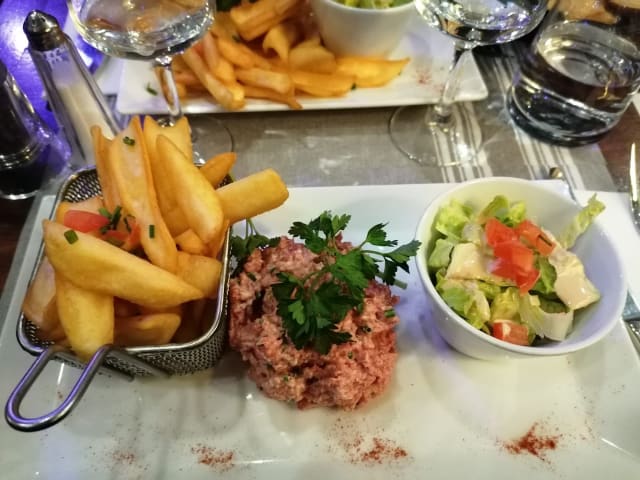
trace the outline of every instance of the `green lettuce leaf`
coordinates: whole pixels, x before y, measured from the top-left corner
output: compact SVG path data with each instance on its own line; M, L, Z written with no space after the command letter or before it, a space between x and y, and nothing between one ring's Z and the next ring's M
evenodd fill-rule
M437 214L435 221L435 229L445 237L451 237L458 240L460 239L465 224L470 221L472 213L472 209L454 200L452 200L449 204L442 207Z
M491 322L499 319L504 320L515 320L519 318L520 299L519 298L519 290L514 287L510 287L503 290L497 295L495 297L491 303Z
M445 238L441 238L437 240L432 251L429 256L427 262L428 268L438 269L449 266L451 258L451 253L454 247L459 242L456 240L449 237Z
M505 225L512 227L516 226L524 220L526 215L526 205L522 202L514 202L512 205L504 195L497 195L492 200L481 212L478 219L479 223L483 224L490 218L496 218Z
M475 328L480 329L486 329L486 323L490 320L490 308L488 300L474 281L464 281L447 279L443 279L436 287L445 302L457 313Z
M520 297L520 309L519 311L521 320L535 331L536 334L542 338L548 338L552 340L560 341L565 339L571 329L573 322L573 310L557 312L549 312L541 308L542 303L540 297L533 295L526 294ZM544 302L545 308L552 309L558 309L558 307L550 304L558 302Z
M545 295L549 295L554 294L554 285L557 278L557 274L555 268L551 265L546 257L539 256L536 263L537 268L541 274L532 289L535 291Z
M572 220L570 224L566 227L564 231L557 239L562 246L567 249L571 248L575 243L576 239L589 227L597 215L598 215L605 209L605 205L597 199L595 193L589 200L586 206L584 206L581 210Z

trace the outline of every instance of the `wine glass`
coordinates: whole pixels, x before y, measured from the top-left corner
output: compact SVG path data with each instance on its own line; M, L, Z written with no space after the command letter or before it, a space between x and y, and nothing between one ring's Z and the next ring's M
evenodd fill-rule
M167 103L169 116L160 122L166 125L172 125L183 116L181 106L171 65L173 56L184 51L204 35L213 21L216 10L216 0L66 0L70 16L83 39L106 55L136 60L152 60L161 70L161 81ZM217 128L206 132L208 146L212 144L221 151L234 149L232 139L227 129L221 125ZM191 129L195 141L200 136Z
M480 148L481 140L478 134L465 134L464 125L469 122L465 108L454 104L464 58L469 55L474 47L509 42L527 34L539 24L547 10L547 0L414 0L417 10L430 26L438 29L454 40L454 55L438 104L402 107L395 111L389 122L389 131L393 144L410 158L422 164L442 167L464 164L474 160Z

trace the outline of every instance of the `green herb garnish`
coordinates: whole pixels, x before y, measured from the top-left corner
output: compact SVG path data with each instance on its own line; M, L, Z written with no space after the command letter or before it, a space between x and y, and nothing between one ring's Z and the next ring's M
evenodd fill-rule
M155 225L151 224L150 224L148 228L148 233L150 238L153 239L155 236Z
M148 82L145 87L145 90L152 95L156 96L158 95L158 91L151 86L149 82Z
M385 317L388 318L394 317L396 314L394 309L389 309L384 312Z
M367 244L376 247L396 247L398 242L386 239L385 224L378 224L369 229L364 241L347 252L340 252L338 242L351 217L347 215L333 215L327 210L307 224L295 221L287 233L304 241L306 247L317 255L322 267L302 278L285 272L277 272L279 283L272 285L272 291L278 303L278 313L289 338L298 349L311 346L322 355L328 353L332 345L347 342L350 338L350 334L335 329L351 309L361 311L364 305L365 290L371 280L378 278L389 285L407 286L396 281L397 268L409 272L408 262L416 253L420 243L416 239L387 253L365 248ZM232 238L232 252L242 263L254 248L271 245L275 241L258 234L251 223L251 234L243 239ZM384 266L381 270L380 261Z
M135 140L127 136L126 135L123 139L123 143L124 143L127 145L131 146L135 145Z
M68 243L72 244L78 241L78 237L77 233L73 230L68 230L64 232L64 236Z

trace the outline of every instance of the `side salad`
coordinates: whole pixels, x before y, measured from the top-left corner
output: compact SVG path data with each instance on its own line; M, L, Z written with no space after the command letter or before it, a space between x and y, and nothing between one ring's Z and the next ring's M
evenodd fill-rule
M520 345L531 345L550 340L557 341L565 339L573 326L574 312L600 300L600 293L586 275L582 261L569 249L605 207L594 195L558 237L527 218L526 206L522 201L511 202L504 196L498 195L479 213L455 200L439 209L433 225L438 234L428 253L427 264L434 286L445 302L471 325L498 339Z

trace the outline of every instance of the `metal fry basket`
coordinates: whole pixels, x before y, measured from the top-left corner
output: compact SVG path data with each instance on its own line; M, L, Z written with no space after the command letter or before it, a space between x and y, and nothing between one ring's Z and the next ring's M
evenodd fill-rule
M37 358L10 395L5 408L5 419L13 428L24 431L36 431L52 426L68 415L79 401L97 372L122 375L129 379L139 376L152 376L165 377L172 374L187 374L210 368L216 364L224 352L227 336L227 298L230 256L229 249L230 234L228 231L222 251L222 271L214 317L208 330L198 338L187 343L119 348L112 345L106 345L99 349L85 366L69 349L40 340L37 329L22 313L17 321L17 340L23 349ZM53 359L84 369L82 373L67 397L55 410L39 417L31 418L23 417L19 412L21 402L47 363ZM77 172L70 176L62 186L55 202L56 207L61 201L79 202L102 193L96 170L92 168ZM42 245L31 277L32 281L45 252Z

